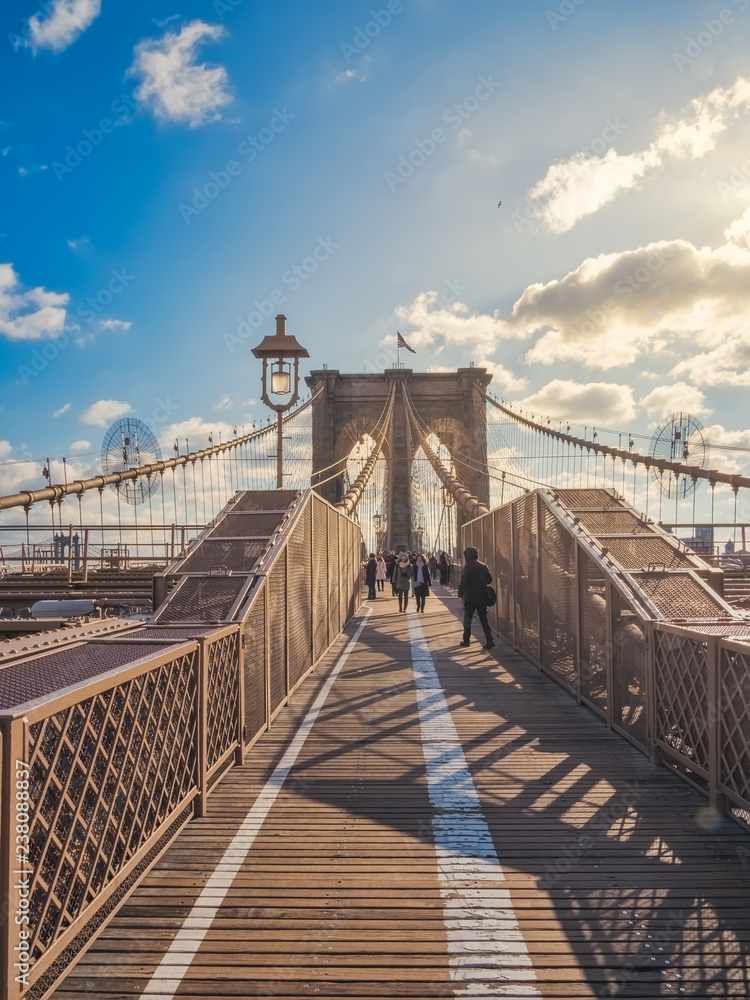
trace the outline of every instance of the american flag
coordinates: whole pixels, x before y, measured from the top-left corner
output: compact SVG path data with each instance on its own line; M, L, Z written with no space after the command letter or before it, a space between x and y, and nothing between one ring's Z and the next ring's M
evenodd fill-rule
M397 347L400 349L406 349L412 353L416 353L408 344L399 332L396 333L398 338L397 343Z

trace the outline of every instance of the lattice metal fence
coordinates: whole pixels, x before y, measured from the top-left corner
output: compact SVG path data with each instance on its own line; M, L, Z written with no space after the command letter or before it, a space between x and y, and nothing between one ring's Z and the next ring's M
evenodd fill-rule
M0 674L0 899L8 905L0 931L0 996L9 1000L45 998L192 815L206 813L209 793L229 767L242 757L325 652L360 604L360 531L353 521L314 494L281 492L239 496L216 526L223 535L220 559L234 567L233 542L241 556L237 574L197 575L190 556L179 561L185 573L150 625L10 664ZM271 535L248 555L247 537L262 526ZM268 513L282 501L290 507L284 513ZM209 552L210 538L197 551Z
M662 759L708 794L714 807L746 822L750 811L750 630L703 578L713 579L700 560L610 490L594 489L532 492L462 527L462 545L474 545L493 573L499 600L490 620L496 630L579 699L605 718L609 725L655 759Z

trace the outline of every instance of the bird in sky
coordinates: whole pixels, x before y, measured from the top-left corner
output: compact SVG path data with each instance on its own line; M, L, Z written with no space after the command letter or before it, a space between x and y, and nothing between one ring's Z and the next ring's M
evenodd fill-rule
M498 204L498 208L501 207L502 203L502 201L499 201Z

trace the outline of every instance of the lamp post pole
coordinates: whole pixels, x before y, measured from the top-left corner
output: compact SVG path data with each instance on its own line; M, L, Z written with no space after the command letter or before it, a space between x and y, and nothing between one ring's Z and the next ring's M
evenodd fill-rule
M292 408L299 398L299 359L309 357L308 351L299 344L295 337L286 333L286 317L279 314L276 318L276 336L267 336L252 352L255 357L263 359L262 388L262 400L277 416L276 489L283 489L283 413ZM291 396L286 403L273 402L271 396Z
M277 417L277 444L276 467L276 489L283 489L283 429L282 412L279 411Z

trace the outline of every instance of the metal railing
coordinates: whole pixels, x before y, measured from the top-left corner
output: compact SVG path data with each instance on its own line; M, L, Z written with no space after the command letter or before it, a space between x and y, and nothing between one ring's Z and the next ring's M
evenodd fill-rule
M0 576L55 574L65 576L71 582L75 580L87 582L90 574L136 570L152 573L155 567L163 567L185 552L191 540L206 528L204 524L169 524L145 525L130 524L112 525L69 524L55 529L42 525L0 525Z
M360 533L355 523L310 491L300 495L282 531L274 538L242 602L219 623L151 622L114 637L68 643L45 654L15 660L0 671L0 995L9 1000L42 1000L51 993L119 906L193 815L205 815L210 793L234 762L239 762L299 685L321 659L358 607L360 596Z
M475 546L492 572L499 600L489 611L490 625L528 658L655 761L663 761L706 793L714 808L750 826L750 753L746 739L750 728L750 624L737 615L698 577L699 569L625 571L608 550L582 532L577 517L561 518L552 497L538 490L462 527L462 544ZM638 538L647 546L655 543L643 521L641 536L621 534L619 538L629 543ZM605 516L632 517L624 502L618 510L610 509Z

